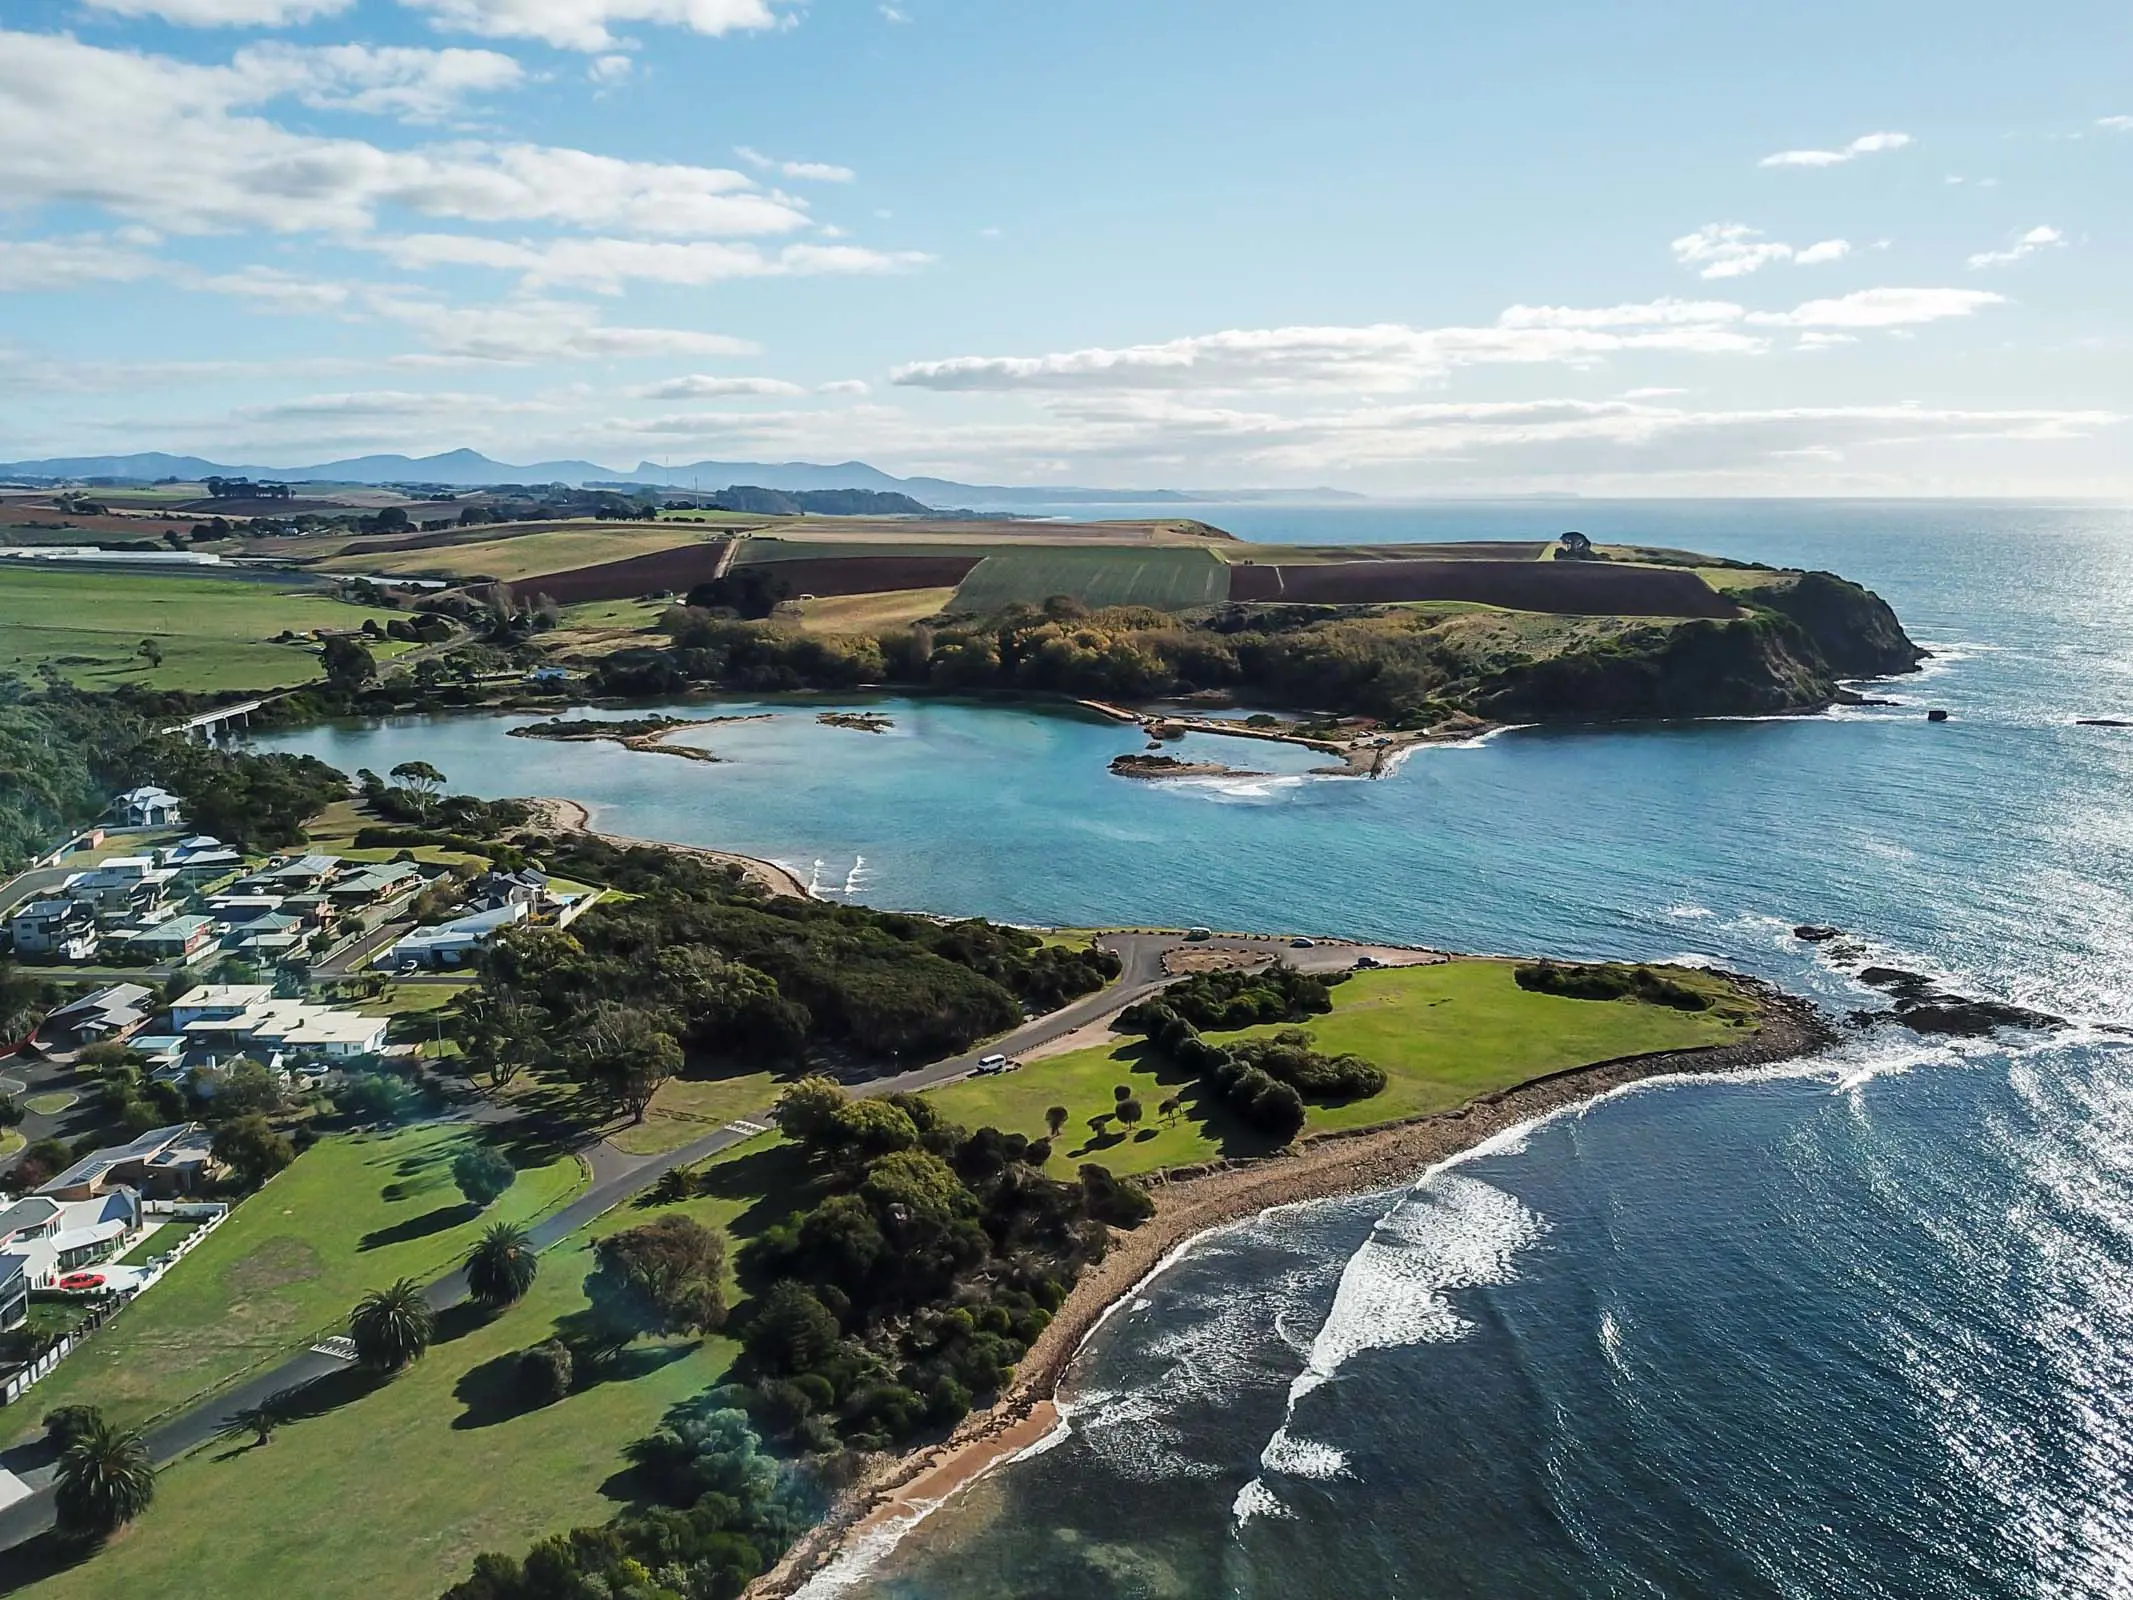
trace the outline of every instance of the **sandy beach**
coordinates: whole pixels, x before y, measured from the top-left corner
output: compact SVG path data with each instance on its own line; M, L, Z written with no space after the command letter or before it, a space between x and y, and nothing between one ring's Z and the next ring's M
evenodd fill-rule
M622 848L645 847L685 854L716 863L737 867L773 894L807 898L810 893L805 882L787 868L767 860L711 848L611 834L593 828L591 810L580 801L554 797L530 797L526 802L535 812L536 826L555 833L583 832Z
M1424 1170L1509 1129L1632 1083L1672 1075L1725 1073L1811 1055L1833 1043L1835 1033L1814 1006L1754 980L1741 978L1764 999L1767 1019L1755 1035L1736 1044L1623 1058L1552 1074L1409 1123L1308 1138L1288 1154L1177 1170L1148 1179L1157 1207L1153 1219L1130 1231L1114 1231L1112 1250L1082 1280L1022 1361L1013 1384L993 1406L966 1419L945 1441L882 1462L858 1481L777 1567L748 1588L748 1600L779 1600L793 1595L845 1553L893 1536L898 1524L913 1525L945 1499L1048 1434L1058 1421L1054 1391L1082 1344L1108 1311L1157 1270L1173 1252L1201 1234L1256 1216L1268 1208L1408 1185Z

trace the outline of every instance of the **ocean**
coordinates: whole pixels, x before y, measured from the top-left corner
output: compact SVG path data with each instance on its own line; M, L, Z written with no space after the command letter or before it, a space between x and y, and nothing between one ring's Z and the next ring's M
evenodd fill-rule
M1148 921L1371 935L1466 949L1706 960L1765 976L1843 1013L1879 1002L1851 974L1872 958L2069 1017L2073 1027L2033 1039L1954 1043L1865 1028L1827 1059L1737 1079L1650 1083L1528 1129L1392 1192L1283 1210L1199 1242L1105 1323L1070 1372L1060 1432L814 1592L886 1597L1103 1596L2116 1596L2133 1592L2133 1038L2133 781L2133 730L2076 726L2076 717L2133 717L2133 513L2088 507L1942 503L1539 502L1408 508L1201 507L1197 513L1249 537L1341 541L1591 534L1832 569L1878 589L1935 655L1925 671L1874 690L1902 703L1798 719L1501 734L1468 747L1421 750L1382 782L1316 779L1276 750L1260 778L1147 786L1105 773L1132 730L953 701L875 701L896 726L880 736L817 725L810 705L699 735L721 764L507 738L492 716L305 731L259 741L377 770L419 756L478 793L562 793L593 802L607 828L766 854L867 902L1070 924ZM1845 928L1848 954L1791 937L1801 920Z

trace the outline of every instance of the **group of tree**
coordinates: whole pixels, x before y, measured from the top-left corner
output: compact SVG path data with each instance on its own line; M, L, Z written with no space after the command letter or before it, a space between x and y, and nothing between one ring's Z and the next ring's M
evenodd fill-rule
M1152 1209L1145 1192L1092 1165L1073 1183L1046 1177L1047 1142L985 1128L968 1134L916 1096L853 1100L829 1079L798 1082L780 1099L777 1122L807 1153L811 1203L747 1245L738 1268L756 1295L734 1327L744 1349L732 1380L674 1409L656 1432L630 1447L640 1505L605 1526L579 1529L538 1542L523 1558L485 1553L444 1600L540 1600L626 1594L637 1600L734 1600L820 1514L822 1483L838 1481L854 1450L882 1448L947 1428L1003 1385L1082 1269L1105 1251L1109 1223L1133 1224ZM587 1331L542 1342L518 1358L527 1404L568 1392L583 1361L601 1361L600 1341L637 1332L699 1332L725 1321L723 1238L684 1216L672 1215L601 1242L587 1287Z
M1141 1021L1163 1006L1196 1028L1211 1031L1234 1031L1255 1025L1278 1022L1301 1022L1332 1011L1331 989L1348 978L1348 972L1309 974L1280 961L1255 970L1233 969L1194 974L1166 988L1158 999L1137 1003L1122 1013L1118 1024L1123 1031L1145 1031Z
M1527 991L1584 1000L1635 1000L1687 1011L1709 1010L1713 1002L1710 995L1646 966L1621 963L1569 964L1543 960L1519 965L1513 972L1517 985Z
M368 768L357 770L356 783L366 809L386 823L411 825L433 833L444 833L487 842L524 825L532 814L524 802L513 800L484 800L471 795L446 793L447 775L428 761L413 760L397 764L383 777Z
M1231 983L1207 983L1206 977L1230 978L1236 975L1221 974L1186 980L1160 998L1129 1007L1115 1025L1123 1031L1144 1033L1152 1049L1203 1084L1246 1124L1283 1146L1302 1133L1306 1120L1305 1099L1344 1101L1376 1095L1388 1082L1381 1068L1353 1054L1329 1056L1317 1051L1301 1029L1283 1029L1270 1038L1250 1039L1219 1045L1205 1038L1188 1015L1230 1018L1242 1010L1254 1021L1280 1020L1317 1007L1325 992L1315 979L1293 986L1289 1010L1267 1018L1256 1013L1268 995L1280 997L1280 989L1254 990ZM1185 991L1185 1005L1173 1007L1168 996ZM1224 1027L1249 1025L1223 1020Z
M1114 955L1048 946L1027 932L980 921L948 922L796 897L772 897L732 870L651 849L621 850L588 839L561 845L551 859L559 870L628 891L629 899L597 907L566 930L513 927L488 944L478 961L479 985L461 1008L461 1039L470 1064L500 1087L530 1064L552 1065L603 1090L616 1106L640 1116L661 1084L695 1062L744 1061L753 1067L799 1068L817 1046L834 1045L888 1062L948 1054L1022 1021L1026 1007L1046 1009L1099 987L1118 971Z

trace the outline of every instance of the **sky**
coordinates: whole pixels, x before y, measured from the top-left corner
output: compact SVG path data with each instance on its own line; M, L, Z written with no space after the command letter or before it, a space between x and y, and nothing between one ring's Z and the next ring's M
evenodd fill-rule
M161 450L267 466L470 447L506 461L846 460L989 483L1208 488L1334 488L1380 494L2133 496L2133 20L2120 0L2013 8L1970 1L1452 5L1423 0L403 0L3 0L0 49L0 460Z

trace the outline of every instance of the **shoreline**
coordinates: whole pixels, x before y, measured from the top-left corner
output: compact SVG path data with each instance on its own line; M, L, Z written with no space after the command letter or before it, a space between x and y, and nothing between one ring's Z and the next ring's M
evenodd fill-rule
M652 848L682 853L722 865L736 867L774 896L813 898L807 884L791 870L772 861L708 847L608 833L593 827L591 810L585 803L567 798L536 796L525 799L534 814L534 826L556 833L582 833L622 848Z
M1319 737L1296 732L1289 726L1256 727L1236 719L1173 712L1138 711L1099 699L1077 698L1073 704L1113 722L1140 726L1156 741L1191 733L1289 744L1338 758L1339 765L1311 768L1312 776L1376 778L1396 769L1405 756L1423 745L1461 743L1500 731L1507 725L1471 718L1456 727L1445 724L1426 730L1375 730L1344 739ZM1128 773L1120 775L1151 777L1159 774ZM1236 776L1261 776L1237 771Z
M1114 1230L1111 1250L1080 1281L1018 1366L1013 1382L990 1407L965 1419L946 1439L887 1460L861 1477L775 1567L747 1587L745 1600L789 1600L868 1538L900 1525L906 1533L946 1500L1037 1441L1028 1435L1041 1419L1043 1438L1059 1423L1055 1390L1085 1342L1108 1314L1194 1240L1277 1207L1333 1199L1411 1184L1426 1170L1525 1123L1651 1078L1728 1073L1817 1055L1836 1041L1836 1031L1813 1004L1757 979L1730 973L1765 1005L1765 1022L1753 1037L1738 1043L1618 1058L1547 1074L1418 1119L1376 1128L1334 1131L1306 1139L1288 1154L1153 1173L1146 1178L1156 1215L1132 1231Z

